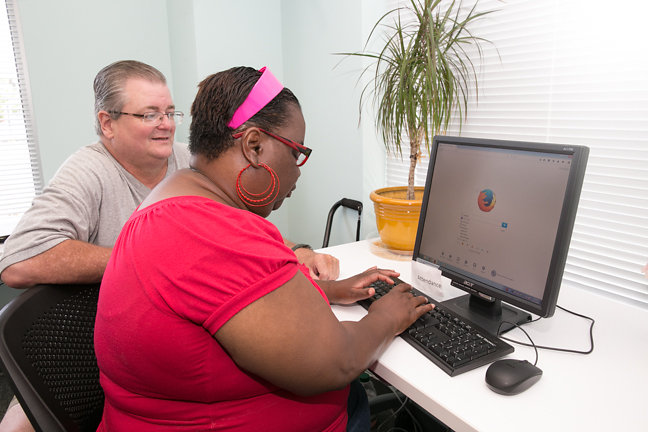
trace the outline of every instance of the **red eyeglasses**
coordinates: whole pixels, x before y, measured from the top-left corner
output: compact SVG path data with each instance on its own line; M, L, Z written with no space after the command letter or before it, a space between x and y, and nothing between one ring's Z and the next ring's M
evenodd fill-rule
M303 166L306 162L312 152L312 149L305 146L289 139L280 136L267 131L261 128L257 127L260 131L269 136L277 140L297 151L296 162L297 166ZM232 135L233 139L238 139L243 135L244 131L242 131Z

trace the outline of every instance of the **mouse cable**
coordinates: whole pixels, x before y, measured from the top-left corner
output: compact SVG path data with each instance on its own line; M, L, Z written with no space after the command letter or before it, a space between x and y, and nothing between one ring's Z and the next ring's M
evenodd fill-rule
M407 405L410 400L409 398L393 388L389 386L390 391L394 394L396 398L401 404L397 409L393 410L391 414L378 425L376 431L379 432L408 432L408 431L400 427L390 424L388 420L393 420L395 421L401 411L405 411L408 415L414 428L414 432L424 431L414 415L410 410ZM386 425L390 429L383 429Z
M393 386L385 383L387 388L393 395L400 404L400 406L391 408L391 413L386 417L379 418L379 422L377 425L376 432L425 432L414 414L409 407L409 403L411 399L398 390ZM406 430L391 423L396 421L401 412L406 413L410 421L412 422L413 430ZM376 374L370 371L370 375L379 381L383 380ZM371 430L374 430L373 425Z
M536 366L538 361L538 349L529 334L522 327L515 323L508 321L502 321L499 326L497 332L498 337L502 339L510 340L501 336L500 333L501 328L504 323L513 325L522 331L527 337L531 343L531 344L524 343L520 342L512 341L513 342L519 343L527 346L531 346L534 348L535 352L535 359L534 366Z
M532 346L536 349L543 349L563 352L588 355L592 353L594 349L593 326L594 328L595 321L593 318L574 312L563 307L559 305L555 305L560 309L564 311L574 315L591 321L589 332L590 342L590 349L586 351L575 350L563 348L542 346L533 344L534 343L530 344L501 336L498 336L503 340L525 346ZM522 330L522 328L516 325L516 326Z

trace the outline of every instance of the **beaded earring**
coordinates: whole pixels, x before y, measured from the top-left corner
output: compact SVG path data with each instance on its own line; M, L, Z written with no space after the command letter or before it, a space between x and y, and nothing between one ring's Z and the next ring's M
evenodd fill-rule
M240 171L237 177L236 188L238 196L248 205L255 207L260 207L268 205L277 197L279 190L279 179L276 173L267 165L263 163L258 164L270 174L271 180L269 186L263 192L256 194L248 191L242 184L241 180L242 174L252 165L250 164Z

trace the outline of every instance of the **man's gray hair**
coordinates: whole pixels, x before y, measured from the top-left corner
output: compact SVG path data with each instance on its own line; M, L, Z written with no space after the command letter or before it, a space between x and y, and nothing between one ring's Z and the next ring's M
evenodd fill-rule
M94 80L95 108L95 128L98 135L102 137L102 132L98 117L99 111L121 111L126 102L126 96L124 92L124 88L127 80L133 78L139 78L153 82L157 82L166 84L166 78L160 71L153 67L142 62L131 60L113 62L99 71ZM118 118L119 114L110 114L114 118Z

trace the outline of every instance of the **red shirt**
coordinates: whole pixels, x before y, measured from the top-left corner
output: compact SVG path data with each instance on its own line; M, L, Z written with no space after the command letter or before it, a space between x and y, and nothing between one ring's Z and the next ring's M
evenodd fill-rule
M311 397L296 396L238 368L212 335L241 309L290 280L300 268L293 252L283 244L282 237L274 225L257 215L220 204L205 198L192 196L167 199L134 213L124 227L115 245L101 285L95 332L95 348L106 398L101 430L174 431L220 430L235 431L345 431L348 388Z

